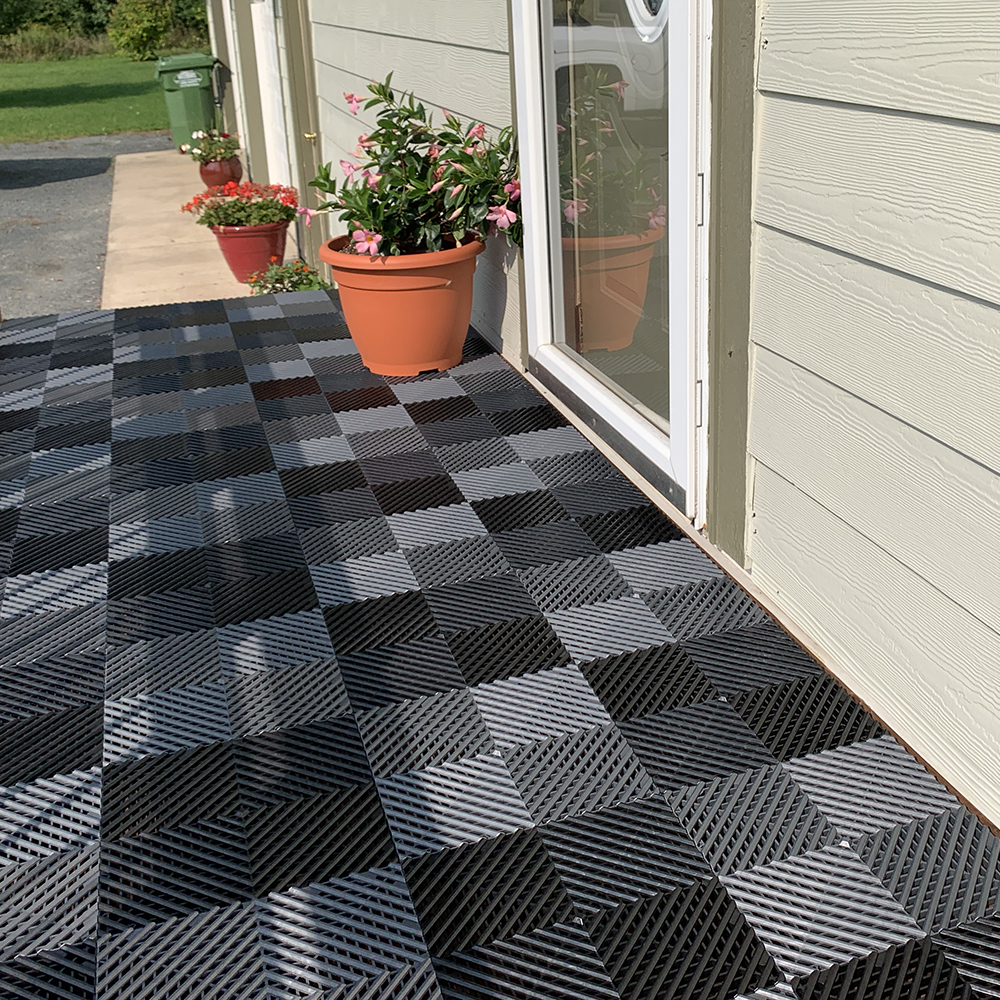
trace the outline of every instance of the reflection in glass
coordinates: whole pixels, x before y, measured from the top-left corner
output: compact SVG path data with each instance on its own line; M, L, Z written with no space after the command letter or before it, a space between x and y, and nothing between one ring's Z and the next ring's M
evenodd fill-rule
M665 5L655 0L554 0L555 91L565 330L565 344L599 370L624 395L644 405L665 421L669 415L668 373L667 224L667 95Z

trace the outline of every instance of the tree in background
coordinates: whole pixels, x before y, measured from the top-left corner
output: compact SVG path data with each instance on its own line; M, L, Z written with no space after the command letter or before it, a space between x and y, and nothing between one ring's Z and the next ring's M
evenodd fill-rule
M107 31L117 51L136 61L150 60L154 57L157 49L163 46L174 24L173 5L165 0L118 0L108 21Z

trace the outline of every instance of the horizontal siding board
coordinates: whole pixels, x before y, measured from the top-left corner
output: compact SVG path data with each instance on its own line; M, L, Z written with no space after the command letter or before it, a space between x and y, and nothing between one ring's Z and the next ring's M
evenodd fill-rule
M761 99L755 213L756 221L994 303L1000 302L1000 172L1000 132L987 128L899 114L764 95Z
M751 454L985 622L1000 635L1000 611L994 585L1000 542L1000 476L776 354L760 348L754 370Z
M381 34L407 39L446 43L498 52L506 52L508 48L506 4L495 0L370 0L364 4L354 0L311 0L313 23L370 32L375 29Z
M761 90L1000 124L1000 12L993 0L768 0L763 20L759 80Z
M318 91L326 100L341 101L343 92L366 93L366 86L373 79L383 79L392 70L394 89L405 92L411 91L433 111L445 107L464 118L475 118L497 128L511 124L509 56L503 52L489 53L420 40L338 29L327 25L314 23L314 39Z
M1000 473L1000 435L992 418L983 420L983 414L1000 415L1000 308L960 296L765 228L758 228L751 337L754 342L788 358Z
M1000 822L1000 718L996 711L996 693L1000 685L1000 636L838 518L758 462L755 479L753 558L755 580L817 641L837 665L837 676L945 779L995 824Z

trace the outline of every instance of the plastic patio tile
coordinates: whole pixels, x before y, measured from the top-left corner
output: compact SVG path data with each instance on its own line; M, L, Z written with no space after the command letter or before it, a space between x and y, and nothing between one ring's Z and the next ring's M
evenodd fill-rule
M363 368L334 296L313 292L7 321L0 332L0 997L102 1000L589 1000L981 1000L1000 997L1000 842L483 341L471 334L457 368L412 379L386 379Z

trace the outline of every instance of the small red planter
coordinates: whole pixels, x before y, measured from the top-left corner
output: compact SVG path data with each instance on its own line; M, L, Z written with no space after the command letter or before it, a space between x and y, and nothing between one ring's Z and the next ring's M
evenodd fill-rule
M242 165L238 157L234 156L225 160L208 162L199 166L199 170L202 181L207 187L220 186L232 181L239 182L243 173Z
M287 231L289 224L288 219L275 223L253 226L212 226L223 255L233 274L239 282L247 283L251 275L267 268L272 257L284 258Z

